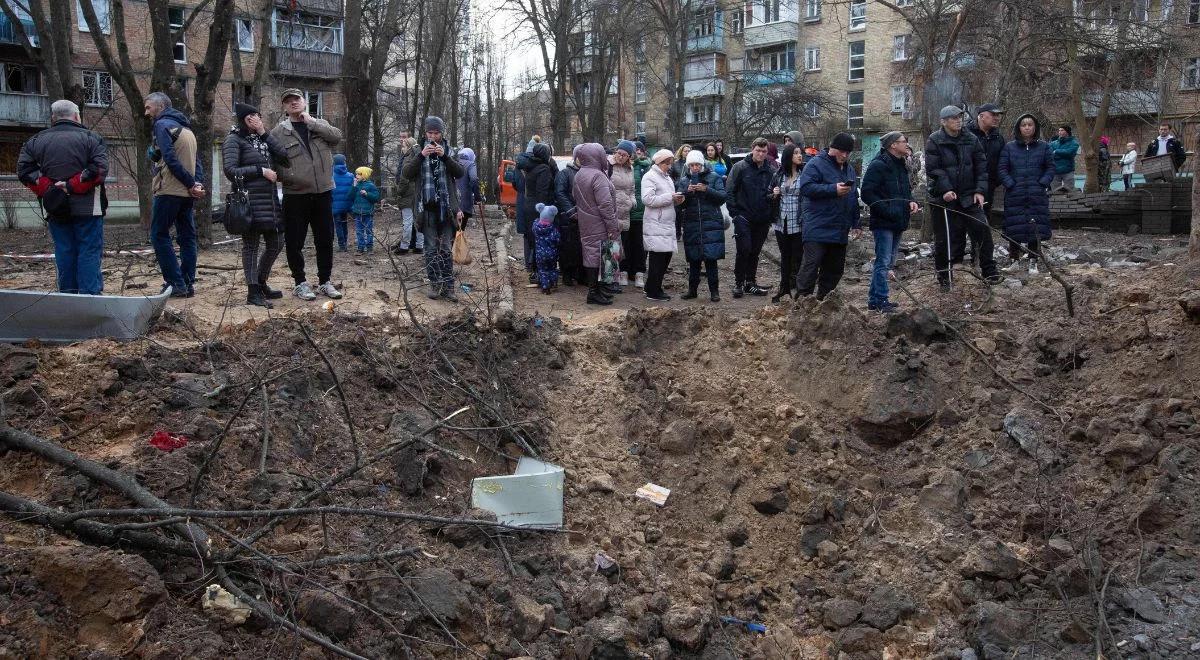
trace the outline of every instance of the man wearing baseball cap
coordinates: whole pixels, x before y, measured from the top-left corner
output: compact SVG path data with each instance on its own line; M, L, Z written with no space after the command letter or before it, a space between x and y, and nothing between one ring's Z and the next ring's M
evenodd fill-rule
M1002 281L994 259L991 232L984 214L985 195L989 186L986 153L976 137L963 129L963 111L957 106L947 105L939 113L942 128L928 136L925 147L925 158L930 204L930 218L935 238L934 260L939 283L944 291L948 291L952 282L952 265L962 263L965 251L966 234L970 233L978 251L978 258L983 278L991 285Z
M987 164L988 184L984 194L985 200L985 217L990 219L993 208L994 194L1000 183L998 166L1001 152L1006 141L998 127L1005 112L998 104L986 103L976 108L976 117L967 122L967 130L979 140L985 152ZM974 240L974 234L968 233L971 243L973 260L977 262L982 247Z
M282 108L287 117L276 125L271 134L287 152L290 165L278 167L277 174L284 191L282 209L284 221L286 256L295 284L293 292L296 297L308 301L314 300L317 293L336 299L343 297L330 280L332 270L334 229L332 205L333 176L333 150L342 140L342 132L322 119L311 117L303 93L298 89L283 90L281 97ZM318 285L315 291L306 278L303 248L311 225L317 257Z

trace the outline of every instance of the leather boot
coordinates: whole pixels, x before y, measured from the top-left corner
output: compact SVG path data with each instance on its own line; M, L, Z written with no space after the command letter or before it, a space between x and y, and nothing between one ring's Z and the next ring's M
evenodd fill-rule
M586 300L586 304L605 305L611 305L613 301L610 297L604 294L602 287L603 286L598 280L598 268L585 268L586 280L588 287L588 294Z
M264 307L269 309L273 308L273 304L264 296L261 285L257 284L249 284L247 288L248 289L247 300L247 304Z
M260 281L259 284L264 298L271 300L281 299L284 296L282 291L273 289L266 284L268 283Z

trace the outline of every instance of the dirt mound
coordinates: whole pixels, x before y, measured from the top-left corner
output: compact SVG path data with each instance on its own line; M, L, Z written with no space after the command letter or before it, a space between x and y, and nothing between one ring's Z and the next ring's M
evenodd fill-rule
M1199 543L1200 396L1195 390L1200 332L1176 302L1193 273L1177 268L1148 269L1133 279L1085 265L1075 271L1077 319L1064 318L1061 289L1046 281L997 290L981 305L980 290L939 299L933 281L911 283L910 292L933 306L889 321L838 298L739 314L713 306L638 310L593 328L566 328L554 318L507 317L492 329L467 316L417 328L342 315L237 326L198 344L168 325L153 342L12 350L0 356L9 423L126 474L173 506L219 511L289 507L337 505L341 513L199 519L221 554L247 543L227 582L324 641L366 657L714 658L887 657L1080 657L1105 652L1200 656L1200 588L1194 570ZM240 625L201 606L205 590L218 581L209 564L128 545L88 556L40 527L8 523L0 548L0 656L129 653L142 656L315 655L326 652L256 611ZM506 473L529 448L567 469L566 534L538 534L437 520L480 517L468 509L471 477ZM129 501L72 470L16 450L1 455L0 491L71 511L130 507ZM187 435L190 444L167 454L147 443L156 429ZM71 595L84 575L115 566L88 599ZM671 489L662 508L633 495L647 482ZM404 511L428 518L398 522L360 511ZM358 459L388 453L325 488ZM138 528L178 541L180 534L144 525ZM158 521L129 514L101 522ZM761 635L739 621L766 625Z

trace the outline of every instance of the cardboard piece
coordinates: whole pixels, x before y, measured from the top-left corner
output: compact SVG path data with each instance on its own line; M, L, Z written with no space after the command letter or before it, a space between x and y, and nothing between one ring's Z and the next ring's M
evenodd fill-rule
M648 483L636 490L634 496L649 501L660 507L664 506L670 494L670 489L652 483Z
M472 506L495 513L499 522L513 525L546 528L561 528L563 524L563 506L565 471L563 467L522 456L513 475L474 478L472 482Z

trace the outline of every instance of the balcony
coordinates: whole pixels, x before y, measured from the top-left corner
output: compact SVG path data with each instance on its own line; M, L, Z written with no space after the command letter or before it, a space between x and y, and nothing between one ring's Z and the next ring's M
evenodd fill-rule
M41 95L0 92L0 125L11 126L45 127L49 124L50 108L50 102L47 96Z
M338 53L314 51L282 47L272 47L272 70L285 76L294 76L316 78L334 78L341 76L341 63L342 55Z
M686 50L688 53L692 53L708 51L725 51L725 44L723 31L718 31L717 33L701 37L695 37L687 39Z
M713 77L693 80L685 80L683 94L684 98L693 98L711 96L723 96L725 93L726 81L722 79Z
M744 46L747 50L797 40L799 36L799 22L795 20L783 20L774 22L750 25L745 27L743 36Z
M707 122L685 123L683 126L683 136L685 140L700 139L707 139L719 137L720 121L709 121Z
M745 71L742 73L744 85L748 87L758 87L782 84L790 85L795 83L796 75L794 70L777 70L775 71Z
M5 14L0 13L0 44L8 44L23 45L14 27ZM31 19L22 19L21 23L34 46L40 46L35 25Z
M300 6L300 9L305 12L333 16L344 16L344 10L343 0L305 0ZM275 0L275 6L285 10L290 8L289 0Z
M1160 112L1160 96L1157 91L1147 90L1119 90L1113 92L1110 99L1109 116L1156 115ZM1082 106L1086 117L1094 117L1098 115L1102 94L1098 92L1084 94Z
M573 72L577 74L584 74L592 72L594 64L595 57L590 55L580 56L571 58L570 65Z

